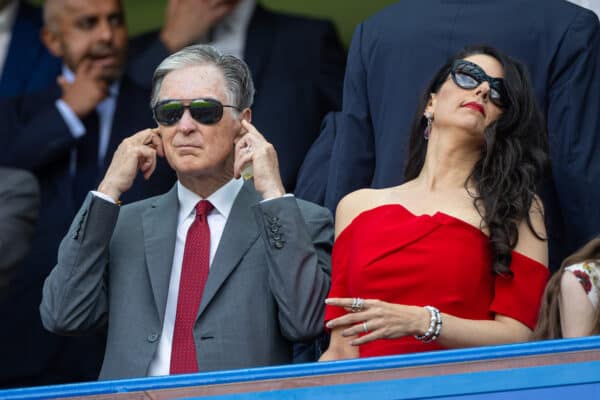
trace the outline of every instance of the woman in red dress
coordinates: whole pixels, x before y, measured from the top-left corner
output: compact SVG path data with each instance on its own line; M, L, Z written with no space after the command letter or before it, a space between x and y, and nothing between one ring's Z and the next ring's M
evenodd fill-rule
M546 161L544 128L525 69L521 64L489 47L480 46L466 49L439 70L421 101L410 140L408 165L405 172L406 184L384 189L364 189L349 194L339 203L336 214L336 240L333 251L332 282L325 317L331 336L330 346L320 360L333 360L525 341L529 339L536 322L541 296L548 278L547 249L542 204L536 194L536 184L543 175Z

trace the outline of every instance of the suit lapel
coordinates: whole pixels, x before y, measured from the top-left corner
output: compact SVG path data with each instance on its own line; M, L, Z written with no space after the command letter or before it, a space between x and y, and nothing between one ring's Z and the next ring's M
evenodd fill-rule
M275 37L272 32L276 31L272 26L275 22L268 11L257 4L248 28L247 37L244 54L244 59L248 65L253 77L256 88L260 86L261 79L263 70L266 62L269 58L269 51L272 47L272 43Z
M162 325L164 318L174 251L177 232L178 213L179 207L176 186L175 184L172 189L164 195L157 197L143 213L142 218L145 252L148 272L157 309Z
M247 181L240 191L234 203L227 221L214 258L205 287L199 309L198 316L202 314L219 289L228 277L239 264L243 256L257 239L259 234L257 226L251 208L251 206L259 202L261 198L252 186L252 181Z

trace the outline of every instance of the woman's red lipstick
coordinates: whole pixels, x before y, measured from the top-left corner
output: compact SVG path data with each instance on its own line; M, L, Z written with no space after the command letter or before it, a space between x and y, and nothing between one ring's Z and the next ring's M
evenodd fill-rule
M465 104L464 103L463 107L467 107L475 110L480 112L484 117L485 115L485 111L482 105L476 102L470 102Z

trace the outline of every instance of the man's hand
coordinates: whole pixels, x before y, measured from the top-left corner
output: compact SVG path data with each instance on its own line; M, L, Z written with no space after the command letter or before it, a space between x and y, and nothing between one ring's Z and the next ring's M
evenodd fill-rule
M67 82L64 76L59 76L56 80L62 91L62 99L73 111L78 117L82 118L86 116L104 99L108 96L108 83L100 77L102 69L102 65L94 62L90 59L86 58L77 66L75 73L75 79L72 83Z
M114 154L110 165L103 179L98 188L98 191L110 196L116 201L120 199L121 194L129 190L133 183L139 169L147 181L156 169L157 155L164 157L164 151L161 137L157 128L153 129L145 129L123 140Z
M267 141L253 125L242 118L242 126L247 132L236 141L235 146L235 152L234 173L236 178L240 177L244 168L248 164L252 165L254 178L254 185L256 190L262 195L263 199L274 198L283 196L285 192L280 175L278 164L277 155L273 145Z
M239 2L239 0L169 0L166 11L165 19L165 23L161 31L160 38L164 45L171 53L175 52L188 45L193 44L206 35L219 21L232 12Z

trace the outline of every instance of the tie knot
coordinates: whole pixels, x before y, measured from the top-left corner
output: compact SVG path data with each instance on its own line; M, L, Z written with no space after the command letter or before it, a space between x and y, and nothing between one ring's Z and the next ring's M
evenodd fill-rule
M200 218L205 217L212 210L213 206L209 201L205 200L200 200L195 207L196 211L196 218Z

